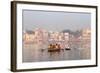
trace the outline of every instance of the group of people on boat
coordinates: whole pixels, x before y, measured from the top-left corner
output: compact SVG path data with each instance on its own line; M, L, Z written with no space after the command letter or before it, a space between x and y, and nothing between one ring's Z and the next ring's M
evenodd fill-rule
M61 48L60 44L50 44L48 48L49 49L61 49Z
M70 48L68 47L62 48L61 45L56 43L57 44L49 44L48 49L48 51L58 51L66 49L64 50L70 50Z

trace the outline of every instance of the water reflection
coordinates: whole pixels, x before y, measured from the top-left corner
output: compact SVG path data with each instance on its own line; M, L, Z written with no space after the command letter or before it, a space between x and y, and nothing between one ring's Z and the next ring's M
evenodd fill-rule
M62 50L53 52L47 52L49 51L45 48L46 49L40 49L42 48L35 45L31 44L27 44L23 46L23 54L22 52L23 58L23 62L34 62L49 61L54 61L69 60L75 60L90 59L91 57L90 53L91 55L89 47L88 49L83 48L85 49L74 48L71 48L71 50L64 50L66 49Z

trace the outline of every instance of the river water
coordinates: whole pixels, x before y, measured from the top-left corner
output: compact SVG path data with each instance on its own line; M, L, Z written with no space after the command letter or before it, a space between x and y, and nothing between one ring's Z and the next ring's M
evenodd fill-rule
M25 62L35 62L50 61L57 61L72 60L79 60L90 59L91 57L91 53L89 52L91 52L89 48L87 49L83 48L85 49L73 48L69 49L71 50L62 50L58 52L48 52L47 48L46 48L43 50L39 49L41 48L41 46L39 47L35 45L29 44L25 44L24 46L23 44L22 57L23 58L22 61Z

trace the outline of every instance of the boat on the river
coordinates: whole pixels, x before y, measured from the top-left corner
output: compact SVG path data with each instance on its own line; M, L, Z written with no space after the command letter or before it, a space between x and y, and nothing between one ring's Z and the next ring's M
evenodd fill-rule
M59 44L50 44L48 47L48 52L53 52L62 50L61 49L61 48Z
M66 48L64 49L66 50L70 50L72 49L68 47Z

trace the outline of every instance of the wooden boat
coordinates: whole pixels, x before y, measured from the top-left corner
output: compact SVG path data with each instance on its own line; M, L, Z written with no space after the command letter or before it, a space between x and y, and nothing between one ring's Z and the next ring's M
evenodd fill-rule
M51 52L60 51L60 49L61 49L59 44L50 44L48 47L48 52Z

